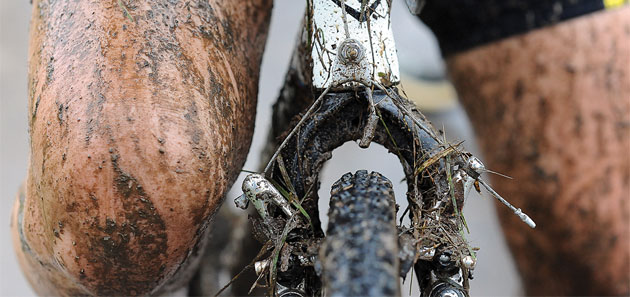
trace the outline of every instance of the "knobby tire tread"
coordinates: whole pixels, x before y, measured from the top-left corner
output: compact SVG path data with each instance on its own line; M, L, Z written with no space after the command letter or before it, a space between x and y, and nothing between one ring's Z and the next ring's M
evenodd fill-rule
M390 181L378 172L369 173L363 169L354 174L348 173L332 185L327 236L320 252L323 270L323 282L327 296L400 296L399 274L398 243L395 221L396 216L394 192Z

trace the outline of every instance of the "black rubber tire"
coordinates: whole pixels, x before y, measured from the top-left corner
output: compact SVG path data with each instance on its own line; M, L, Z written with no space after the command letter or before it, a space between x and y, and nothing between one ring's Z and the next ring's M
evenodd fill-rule
M327 296L400 296L398 248L398 240L395 222L396 215L394 194L391 183L388 179L377 172L368 173L363 169L354 174L348 173L332 185L329 214L329 221L327 235L320 250L320 259L323 270L322 282Z

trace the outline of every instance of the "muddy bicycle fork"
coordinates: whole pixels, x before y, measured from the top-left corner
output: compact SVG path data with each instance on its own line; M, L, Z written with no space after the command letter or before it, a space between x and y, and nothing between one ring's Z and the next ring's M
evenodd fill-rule
M273 247L268 258L257 262L255 266L259 277L267 275L271 295L288 296L308 296L321 294L319 279L322 275L321 260L312 250L324 240L318 218L317 199L318 175L322 165L329 158L332 150L345 142L359 139L359 146L366 147L374 140L397 154L403 166L409 188L407 195L411 206L408 210L413 223L410 227L398 226L401 238L407 235L414 239L401 244L401 250L412 250L411 257L400 257L402 276L414 265L423 296L467 296L469 272L475 267L475 255L463 237L463 218L460 214L463 205L465 189L478 182L508 206L524 221L533 227L533 221L518 209L510 205L487 185L479 176L487 170L478 159L456 146L448 144L415 107L398 93L396 87L400 77L394 40L390 25L390 0L309 0L303 26L287 77L287 81L274 108L271 144L290 124L290 119L307 109L279 146L266 150L271 159L261 174L250 174L243 184L244 195L235 200L238 207L246 208L249 203L253 204L260 217L256 224ZM447 243L443 236L455 238L455 242ZM286 265L278 271L278 260ZM426 228L438 230L425 233Z

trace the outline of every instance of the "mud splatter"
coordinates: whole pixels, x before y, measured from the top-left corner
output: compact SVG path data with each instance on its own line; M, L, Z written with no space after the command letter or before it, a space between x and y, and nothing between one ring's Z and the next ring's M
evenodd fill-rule
M113 170L115 175L114 184L116 191L120 194L123 211L115 218L106 218L104 226L97 224L92 227L89 243L79 254L86 255L88 262L92 266L90 270L83 270L81 278L85 278L95 285L95 292L99 295L141 295L149 293L164 276L164 271L154 268L163 264L167 256L167 237L165 224L152 202L137 179L119 167L120 157L116 149L111 149L110 157ZM92 222L99 222L98 217Z

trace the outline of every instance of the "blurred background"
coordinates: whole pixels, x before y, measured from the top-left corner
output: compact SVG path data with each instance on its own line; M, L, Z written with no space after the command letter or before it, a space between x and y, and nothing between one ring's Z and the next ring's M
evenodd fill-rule
M14 256L9 228L10 212L18 186L25 177L29 150L27 127L27 60L28 30L31 6L27 0L13 1L0 1L0 272L0 296L34 296L21 271ZM456 94L447 80L443 63L434 36L423 24L408 12L406 5L403 0L394 0L392 12L392 25L397 44L403 81L402 88L439 129L444 128L450 141L464 141L464 146L483 160L475 143L474 135L464 112L457 102ZM463 210L471 232L468 236L472 246L479 247L478 262L471 285L471 296L511 296L522 295L521 285L511 257L503 239L495 212L493 201L472 191ZM252 146L244 170L256 170L260 164L260 153L269 127L271 107L282 85L306 2L295 0L275 0L273 15L262 66L255 132ZM394 155L390 154L381 146L374 144L367 150L360 150L357 143L348 143L333 152L333 157L324 168L322 184L319 194L321 207L327 206L330 186L345 173L363 169L380 172L393 182L398 204L404 209L407 205L404 196L406 185L401 181L403 177L402 168ZM226 197L226 204L231 204L233 199L240 195L240 184L244 177L243 173ZM408 292L409 283L405 283L402 292Z

